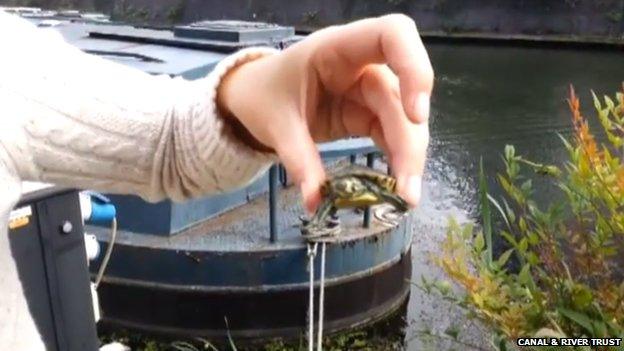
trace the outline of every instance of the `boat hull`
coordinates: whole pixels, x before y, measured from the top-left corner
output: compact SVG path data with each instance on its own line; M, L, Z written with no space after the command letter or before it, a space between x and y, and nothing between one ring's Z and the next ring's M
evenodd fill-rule
M266 199L260 198L171 236L145 234L122 230L117 233L115 245L103 279L98 289L103 327L110 329L125 329L152 336L159 335L173 339L203 337L214 341L227 336L228 331L236 341L272 338L299 338L307 326L309 279L309 246L301 236L299 216L302 212L296 187L289 187L280 191L279 236L274 242L269 235L268 210ZM391 227L374 219L366 227L360 211L344 210L339 213L341 224L340 241L327 245L325 268L325 330L329 333L350 329L377 321L397 310L409 293L411 270L412 216L406 216L397 226ZM101 243L107 245L110 235L106 228L88 227ZM321 267L321 246L318 246L314 265L317 299ZM100 258L90 266L94 274L101 263Z
M202 337L212 340L225 339L228 333L238 342L265 339L276 337L296 339L305 334L308 305L308 285L302 284L279 287L259 287L255 289L200 288L194 289L156 284L144 284L130 281L110 280L101 285L99 289L100 304L103 311L102 327L108 330L125 330L156 335L172 339ZM411 266L410 249L389 263L362 274L339 277L325 287L325 333L333 333L367 325L380 320L396 311L407 300L410 288ZM318 299L318 284L314 294Z

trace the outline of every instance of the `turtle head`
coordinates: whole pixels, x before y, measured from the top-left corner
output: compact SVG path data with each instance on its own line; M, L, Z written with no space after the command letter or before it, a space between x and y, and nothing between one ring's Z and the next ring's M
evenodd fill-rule
M396 179L393 177L388 176L386 177L382 177L378 180L379 184L379 186L383 188L385 190L391 193L395 193L396 191Z
M331 187L330 180L328 179L321 184L320 188L320 192L322 197L325 197L329 195L331 191Z

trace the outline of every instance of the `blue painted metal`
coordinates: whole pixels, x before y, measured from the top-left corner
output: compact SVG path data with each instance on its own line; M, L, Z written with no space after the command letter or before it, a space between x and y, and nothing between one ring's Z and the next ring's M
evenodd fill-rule
M180 76L186 79L190 80L194 80L203 78L207 76L214 68L217 64L219 62L211 62L211 63L191 69L184 72L180 74Z
M278 41L282 39L289 38L295 35L294 27L285 27L267 23L240 21L226 21L208 21L198 22L188 25L176 26L173 31L175 37L209 40L231 42L245 42L255 44L262 42Z
M354 154L366 154L374 152L379 152L379 150L370 138L351 138L347 139L344 139L332 142L318 144L318 149L324 159L344 157L349 157Z
M206 219L214 217L226 211L230 210L246 203L250 200L262 194L266 193L268 182L268 175L265 174L250 185L245 188L225 193L202 198L193 199L182 203L176 203L170 201L172 214L171 223L169 234L175 234L200 222Z
M198 290L207 289L211 290L220 289L231 291L245 289L265 290L278 289L291 289L297 285L306 284L308 275L306 269L307 249L296 228L292 228L282 233L290 244L284 245L281 240L275 244L243 250L225 250L226 243L214 244L208 236L219 236L215 233L189 236L179 245L174 246L165 241L160 240L148 246L149 236L120 232L107 271L107 279L120 280L136 284L146 283L167 286L176 286L180 289ZM404 222L394 230L377 230L377 235L365 236L327 247L326 278L330 281L334 279L348 279L349 276L366 274L377 267L390 264L395 261L410 248L411 238L409 223ZM109 234L105 228L89 227L99 240L106 242ZM316 260L315 272L317 278L320 271L320 260ZM93 269L100 265L98 261L93 264ZM234 244L240 239L232 238Z
M302 286L279 290L193 290L178 286L165 286L158 284L129 285L122 281L104 281L99 287L100 304L105 314L98 327L114 332L119 329L151 335L157 334L176 340L201 337L217 342L222 341L226 343L231 336L241 346L277 337L297 340L305 333L308 287ZM350 330L376 322L399 312L398 318L406 315L405 303L410 290L411 262L409 250L396 263L378 270L371 270L364 275L339 280L327 285L325 291L325 310L324 327L327 335L343 330ZM224 316L228 321L228 325L224 325ZM317 285L315 294L319 294Z
M364 228L369 228L371 224L371 211L370 206L367 206L364 212L364 216L363 223ZM366 155L366 163L367 167L372 168L374 167L374 159L375 155L371 152Z
M165 235L171 230L172 204L170 201L163 201L156 203L148 203L136 196L132 196L109 194L111 200L115 205L117 209L117 217L119 228L124 229L141 232L148 233Z
M279 166L279 180L282 185L283 186L287 186L288 182L288 178L286 169L285 168L281 163Z
M265 174L253 183L245 188L226 193L195 199L182 203L178 203L167 200L157 203L149 203L135 196L129 195L110 195L111 200L117 207L119 215L118 220L120 229L141 233L170 236L180 232L204 220L212 218L229 210L242 205L253 199L266 193L269 189L269 175ZM329 159L343 157L365 152L379 152L370 138L355 138L320 144L318 147L323 159ZM145 218L151 218L147 222Z
M172 30L159 30L121 26L100 25L98 29L89 33L90 37L102 39L125 41L135 43L157 45L160 47L167 47L191 49L226 53L230 53L249 46L267 46L279 48L279 43L281 39L274 40L270 38L264 40L248 41L230 41L203 39L198 37L191 38L176 36Z
M270 240L273 244L277 240L278 234L277 202L278 183L278 165L272 165L269 171L269 204L270 208L269 210L270 218L269 216L270 230Z
M267 191L268 176L264 175L247 187L239 190L203 198L194 199L180 203L167 200L156 203L149 203L136 196L109 194L110 198L117 208L119 228L133 232L169 236L188 228L202 221L244 204L250 200Z

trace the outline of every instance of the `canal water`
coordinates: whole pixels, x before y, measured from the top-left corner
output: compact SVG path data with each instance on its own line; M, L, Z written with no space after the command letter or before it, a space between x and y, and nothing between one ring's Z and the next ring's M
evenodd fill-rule
M535 161L562 164L567 154L557 134L570 137L571 127L570 116L566 101L570 84L574 85L586 115L593 117L592 89L599 95L608 94L613 96L617 90L621 90L624 79L624 57L621 51L594 51L466 45L431 44L427 46L436 74L434 94L432 99L431 142L422 203L415 215L413 254L413 279L418 282L421 276L441 278L440 271L430 263L429 257L437 252L439 243L445 234L448 218L453 217L462 223L477 216L477 183L479 159L482 158L495 198L501 195L495 186L494 174L503 169L501 155L506 144L514 144L518 152ZM488 349L488 332L481 327L461 317L462 313L434 296L429 296L413 287L406 315L405 350L471 350ZM476 347L455 343L439 338L422 336L422 331L442 334L450 327L459 331L459 339ZM543 184L539 192L542 202L553 193L553 188Z

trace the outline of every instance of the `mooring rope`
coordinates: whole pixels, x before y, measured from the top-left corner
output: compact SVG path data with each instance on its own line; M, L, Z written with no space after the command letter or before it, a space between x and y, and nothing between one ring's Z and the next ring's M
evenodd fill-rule
M314 351L314 263L317 252L318 242L308 243L308 260L309 282L309 297L308 320L308 351ZM319 310L316 351L322 351L323 330L324 308L325 269L326 255L326 242L321 242L321 266L319 290Z
M308 240L307 247L309 282L308 330L308 351L314 351L314 263L317 252L317 248L319 243L321 244L321 257L319 291L319 306L316 345L316 351L322 351L324 312L325 269L326 263L326 249L327 243L332 243L339 242L338 234L340 231L340 225L331 228L327 227L323 230L320 228L314 228L314 232L306 231L304 237ZM400 219L406 214L397 212L393 206L389 205L385 207L381 206L374 211L375 218L382 224L386 226L393 227L398 226ZM306 226L306 221L302 220Z
M111 230L111 234L110 241L108 245L104 256L99 269L96 276L94 284L95 289L98 288L108 264L110 258L115 244L117 233L117 228L118 226L116 217L112 218Z
M316 255L318 243L308 243L307 248L308 263L309 279L309 295L308 318L308 351L314 351L313 349L314 315L314 259Z
M319 304L319 315L317 335L317 351L322 351L323 326L324 312L324 299L325 277L325 268L326 246L326 242L322 242L321 251L321 268L320 281Z

